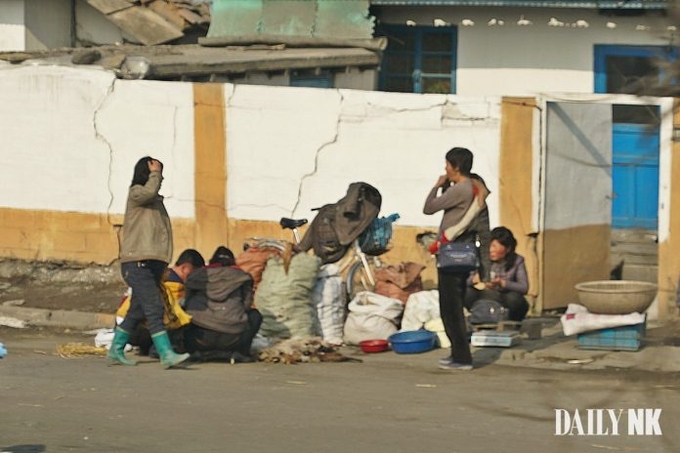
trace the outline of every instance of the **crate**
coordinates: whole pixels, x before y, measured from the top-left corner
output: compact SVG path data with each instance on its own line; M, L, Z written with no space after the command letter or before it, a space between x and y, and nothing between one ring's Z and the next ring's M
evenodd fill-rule
M579 349L613 350L636 351L640 349L646 328L646 322L638 324L604 329L590 332L586 332L578 334L577 343Z

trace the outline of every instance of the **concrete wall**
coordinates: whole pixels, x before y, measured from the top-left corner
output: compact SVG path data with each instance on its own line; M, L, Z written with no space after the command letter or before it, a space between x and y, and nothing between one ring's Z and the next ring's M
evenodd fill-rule
M677 42L677 32L669 32L667 27L675 24L672 17L661 17L658 13L637 17L607 17L594 11L577 9L426 7L416 8L382 7L376 13L383 23L405 24L408 19L420 25L432 26L434 18L438 18L458 27L457 95L509 95L518 96L554 92L593 93L594 81L593 69L595 44L664 45ZM532 21L532 25L520 26L516 22L522 17ZM548 26L552 17L565 24L560 27ZM503 26L486 24L493 19L505 21ZM589 25L586 29L576 26L578 21L586 21ZM462 26L463 20L472 20L475 26ZM608 28L607 22L615 23L617 28Z
M419 232L436 230L441 217L421 214L424 197L443 170L445 152L453 146L468 146L475 154L474 170L484 176L492 192L488 201L492 227L503 224L514 230L519 242L518 250L527 260L536 312L545 306L543 298L562 283L560 255L594 247L598 237L587 229L602 226L587 216L556 216L546 221L546 102L580 102L585 104L656 103L662 106L659 236L660 313L670 313L679 273L675 257L680 250L680 241L673 234L678 224L677 163L673 159L671 100L599 95L533 98L398 94L351 90L116 80L111 73L97 69L25 65L0 67L0 133L4 144L0 159L4 173L0 204L0 257L108 263L118 258L118 232L135 161L148 154L165 162L163 193L173 222L176 254L190 246L208 255L221 243L238 252L248 236L291 238L277 224L281 216L314 218L311 209L341 199L351 181L366 181L379 189L383 197L382 215L398 212L393 249L384 256L388 262L415 261L429 266L423 275L427 285L434 285L434 262L414 241ZM572 180L567 158L564 171L552 172L553 184L579 185L571 198L588 200L590 180ZM548 243L563 251L546 257Z
M5 0L0 2L0 51L21 51L26 50L25 12L24 0Z
M106 263L117 258L116 225L120 223L134 163L145 155L153 155L166 162L166 179L163 189L168 209L176 219L192 219L194 215L193 99L191 85L156 82L131 83L116 80L112 73L93 69L81 70L49 66L14 66L2 68L0 79L0 113L6 120L0 123L0 131L4 144L0 159L4 174L0 205L2 209L0 252L3 256L40 259L68 259ZM178 233L181 242L184 235L180 229Z
M209 249L224 242L238 250L244 238L264 231L287 238L275 224L281 216L313 217L312 208L342 198L349 183L362 179L378 187L384 196L383 213L398 212L402 215L401 225L414 228L406 248L416 255L415 232L437 227L439 216L427 217L421 213L424 196L443 169L444 153L453 145L468 146L477 153L475 169L486 176L492 189L492 221L497 221L497 173L499 129L499 99L406 95L356 91L117 80L105 70L24 65L4 67L0 79L0 110L4 118L0 131L6 144L0 162L7 171L0 200L2 213L0 255L27 258L110 262L117 257L117 233L134 162L144 155L154 155L166 163L163 191L168 209L178 227L177 249L200 244ZM100 239L83 242L88 233ZM246 222L248 229L241 228L238 222ZM39 184L27 183L38 177Z

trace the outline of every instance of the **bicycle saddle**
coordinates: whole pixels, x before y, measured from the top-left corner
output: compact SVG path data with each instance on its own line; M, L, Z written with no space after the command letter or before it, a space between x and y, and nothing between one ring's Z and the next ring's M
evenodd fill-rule
M280 224L282 228L294 229L306 224L309 221L306 219L297 219L285 218L285 217L280 219Z

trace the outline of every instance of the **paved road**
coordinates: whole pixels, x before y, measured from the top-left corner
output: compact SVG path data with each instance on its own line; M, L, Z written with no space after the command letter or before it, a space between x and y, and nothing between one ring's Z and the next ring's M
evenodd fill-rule
M6 344L10 354L0 362L0 451L17 453L50 452L331 452L373 453L386 452L527 452L680 452L680 434L674 425L680 413L677 374L630 371L559 371L489 364L471 372L446 373L433 366L442 351L411 355L357 353L363 363L275 364L199 364L185 370L162 370L157 362L148 361L136 367L108 367L100 356L66 360L54 354L56 344L84 340L77 336L44 331L0 328L0 340ZM556 436L555 408L565 409L573 415L575 409L659 408L658 426L662 435L629 437L624 414L619 436ZM573 423L569 427L575 435L579 430ZM583 431L587 431L587 421L583 415Z

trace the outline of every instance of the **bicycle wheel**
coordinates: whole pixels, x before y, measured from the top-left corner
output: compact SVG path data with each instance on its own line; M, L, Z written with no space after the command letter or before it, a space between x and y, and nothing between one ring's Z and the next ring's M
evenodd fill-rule
M345 285L346 293L348 301L351 301L359 292L366 291L372 291L375 289L375 285L371 283L371 281L375 282L374 265L369 260L369 266L367 270L361 261L356 261L350 268L347 274ZM369 272L371 273L369 277Z

